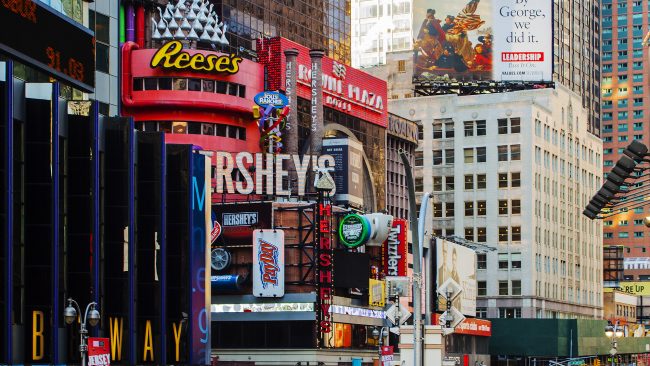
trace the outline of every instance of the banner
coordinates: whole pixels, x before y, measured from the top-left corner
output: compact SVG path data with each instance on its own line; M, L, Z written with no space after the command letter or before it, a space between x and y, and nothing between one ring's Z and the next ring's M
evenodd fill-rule
M88 359L87 366L110 366L110 342L109 338L88 337Z
M446 75L451 78L468 81L477 80L518 81L552 81L553 46L552 31L553 27L552 0L468 0L456 2L444 0L414 0L413 12L414 52L415 50L414 75L423 78L434 78Z
M382 262L384 270L387 276L407 276L407 259L408 252L407 243L407 221L403 219L394 219L392 225L388 238L384 244L382 252Z
M285 275L284 260L284 232L281 230L254 230L253 235L253 295L257 297L280 297L284 296L284 279Z
M385 281L377 280L373 279L369 279L369 305L377 307L385 307L386 292L386 288Z
M638 296L650 296L650 281L640 281L632 282L634 281L626 282L628 281L623 282L623 281L619 283L619 290L626 293Z
M436 239L437 253L437 286L442 286L449 278L462 288L462 292L452 301L452 305L463 314L467 316L475 316L476 312L476 297L477 293L476 272L476 255L474 251L466 247L444 240ZM440 309L446 309L446 304L439 304Z

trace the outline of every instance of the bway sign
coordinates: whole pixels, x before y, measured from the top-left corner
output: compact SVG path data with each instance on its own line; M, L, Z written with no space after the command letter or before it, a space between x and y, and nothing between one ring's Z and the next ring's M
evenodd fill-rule
M342 219L339 225L339 238L343 244L349 248L355 248L365 244L370 236L370 230L371 230L369 221L363 216L356 214L349 214Z
M394 219L392 225L387 241L384 243L383 258L383 265L387 276L407 276L407 222L403 219Z
M288 179L289 172L286 168L285 160L289 162L289 167L293 166L297 174L298 196L304 196L306 187L306 177L311 161L314 171L335 169L335 158L329 155L316 156L304 155L301 159L300 155L251 153L247 152L234 153L217 151L215 155L216 166L214 176L216 185L215 192L232 194L236 193L245 195L254 194L262 194L282 196L289 196L291 192L283 186L283 179ZM233 183L233 169L238 169L242 179ZM331 194L336 194L335 189ZM227 226L223 221L222 225ZM254 171L249 167L254 167Z
M151 68L159 67L165 69L172 69L182 71L188 69L192 71L203 73L217 73L234 74L239 71L239 64L243 59L233 54L229 55L223 55L210 52L204 52L196 51L191 54L184 50L181 41L170 41L161 47L154 55L151 60Z
M88 366L110 366L111 355L110 348L110 342L109 338L103 338L90 337L88 340Z
M284 274L285 270L284 265L284 232L281 230L255 230L253 234L253 295L257 297L280 297L284 296Z

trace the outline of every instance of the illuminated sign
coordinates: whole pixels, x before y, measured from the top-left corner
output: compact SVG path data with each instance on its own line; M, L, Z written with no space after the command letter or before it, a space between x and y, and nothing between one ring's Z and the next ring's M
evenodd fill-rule
M331 228L332 206L330 203L324 203L320 202L318 206L318 231L318 270L317 279L318 289L317 293L319 306L319 311L318 316L319 322L318 327L322 345L324 342L327 334L332 331L332 320L330 312L330 307L332 306L333 294L333 276L332 272L333 264L333 248L331 234Z
M181 41L170 41L161 47L154 55L151 60L151 68L159 67L165 69L183 70L188 69L196 72L207 73L217 73L234 74L239 71L239 64L243 59L233 54L229 55L221 55L214 53L203 53L197 52L193 54L183 51L183 47Z
M394 219L392 225L387 241L384 243L383 258L383 264L387 276L407 276L407 222L403 219Z
M339 238L344 245L350 248L355 248L365 244L370 236L370 224L366 218L357 214L351 214L344 217L339 224Z
M232 194L236 193L245 195L254 194L262 194L282 196L289 196L291 191L283 186L283 180L290 173L285 168L285 161L291 161L297 174L298 195L302 197L305 193L307 172L311 161L314 169L335 169L335 160L331 155L314 156L306 155L270 154L243 152L237 153L223 152L219 151L215 153L216 166L214 176L216 185L215 192ZM233 182L233 172L236 168L240 172L241 180ZM224 227L229 225L225 220L221 222ZM331 194L335 194L334 190Z
M253 288L253 295L257 297L280 297L284 296L284 234L282 230L256 230L253 234L253 272L252 276Z
M57 12L37 0L2 0L0 4L0 22L3 26L4 31L0 33L0 50L11 58L16 59L86 92L94 92L95 76L95 40L92 32L64 15Z
M257 94L254 98L254 102L261 107L266 108L270 105L276 108L282 108L289 104L288 98L284 95L278 92L270 91L264 91Z

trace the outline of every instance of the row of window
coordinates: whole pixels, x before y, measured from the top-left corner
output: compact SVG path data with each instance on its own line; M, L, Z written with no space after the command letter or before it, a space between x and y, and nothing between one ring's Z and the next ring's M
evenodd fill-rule
M520 172L514 172L510 173L498 173L498 188L516 188L521 186L521 176ZM464 190L486 189L487 183L486 174L464 175ZM455 180L454 176L437 176L433 178L433 192L454 191L455 189ZM419 177L416 180L416 191L422 191L423 187L423 178Z
M621 135L623 136L618 136L618 142L625 142L629 141L629 137L625 135ZM634 135L633 136L633 140L643 140L643 134L636 134ZM613 137L611 136L607 136L603 137L603 142L613 142Z
M563 131L543 123L539 119L535 119L535 135L551 143L555 146L559 146L562 152L568 152L568 156L574 156L590 163L590 164L600 165L600 154L585 145L581 145L578 139L574 139ZM574 122L577 122L577 118L574 119L571 115L571 113L567 113L567 120L569 124L569 128L572 129ZM562 110L562 123L564 126L564 107Z
M643 82L644 78L643 74L633 74L633 78L632 81L635 82ZM603 85L607 84L611 84L613 80L613 76L604 76L602 79L602 83ZM622 75L617 75L618 82L627 82L629 77L627 76L629 75L620 74Z
M511 308L500 307L498 310L498 318L522 318L522 313L521 308ZM487 307L476 307L476 318L487 318ZM540 317L542 316L537 316Z
M629 233L630 232L623 232L619 231L618 234L618 238L630 238ZM643 238L644 236L644 232L634 232L633 235L634 238ZM603 234L605 239L609 239L614 238L614 233L609 232L611 233L605 233Z
M478 201L464 201L464 216L468 217L475 216L487 216L487 203L483 200ZM521 214L521 200L498 200L498 214L501 215L509 215L507 214L517 215ZM449 218L454 217L455 213L454 202L448 202L444 203L433 203L433 217L438 218L443 218L443 204L444 206L444 217Z
M451 138L455 138L454 121L450 119L445 120L436 120L433 124L433 139ZM463 121L464 137L481 136L485 136L487 133L487 120L474 120L472 121ZM518 118L505 118L497 119L497 130L498 134L515 134L521 132L521 120ZM424 139L422 128L420 125L420 140Z
M498 161L516 161L521 160L521 148L519 144L513 145L500 145L497 147L498 157ZM487 160L487 156L486 147L476 147L474 148L464 148L463 153L464 163L469 164L476 162L477 163L485 163ZM448 165L454 165L455 163L454 149L447 149L443 150L433 150L433 166ZM422 151L416 151L415 156L415 166L420 167L424 165L424 157Z
M616 113L619 120L624 119L622 120L626 119L630 116L629 115L628 111L620 111ZM643 110L634 110L631 116L635 119L639 118L643 118L644 115ZM613 112L604 112L602 117L606 120L611 120L613 117Z
M621 62L617 64L617 70L620 71L627 71L628 69L628 62ZM635 61L632 63L633 69L638 70L642 70L643 68L643 62L641 61ZM609 63L607 64L603 64L603 72L612 72L613 70L613 64Z
M508 296L510 295L517 296L521 295L521 280L512 280L510 281L498 281L498 295L503 296ZM487 296L487 281L477 281L477 296ZM502 317L514 317L516 316L499 316ZM520 313L517 317L521 317ZM479 314L476 315L480 318Z
M626 123L619 123L617 127L617 131L620 132L628 132L628 124ZM604 133L608 133L613 132L613 125L611 124L607 124L603 125L603 131ZM633 124L633 129L639 131L639 130L643 130L643 122L636 122L634 123ZM623 148L620 148L621 151L623 151ZM604 149L604 151L608 150L609 149ZM638 98L641 99L643 98Z
M240 84L222 81L218 81L206 79L192 78L161 77L157 78L133 78L133 91L154 90L165 90L192 91L222 94L226 94L242 98L246 98L246 86Z
M644 220L642 219L636 219L632 221L635 226L644 226ZM613 220L604 220L602 224L606 227L610 227L614 225ZM619 220L618 225L619 226L626 226L630 223L629 222L628 220ZM634 212L638 214L643 213L643 207L639 207L634 209Z
M145 122L139 123L137 127L142 131L158 131L175 134L190 134L216 136L236 139L241 140L246 140L246 128L223 124L194 122L176 121L147 121Z

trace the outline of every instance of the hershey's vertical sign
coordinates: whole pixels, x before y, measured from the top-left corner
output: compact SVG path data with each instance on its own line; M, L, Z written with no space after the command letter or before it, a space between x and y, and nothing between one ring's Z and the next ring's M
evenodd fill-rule
M332 321L330 313L330 308L332 304L333 294L333 247L331 231L332 206L330 201L321 198L317 206L316 218L317 226L316 230L318 243L318 268L316 281L317 285L317 294L318 312L317 316L318 322L317 328L318 344L319 347L325 347L327 335L332 331Z

